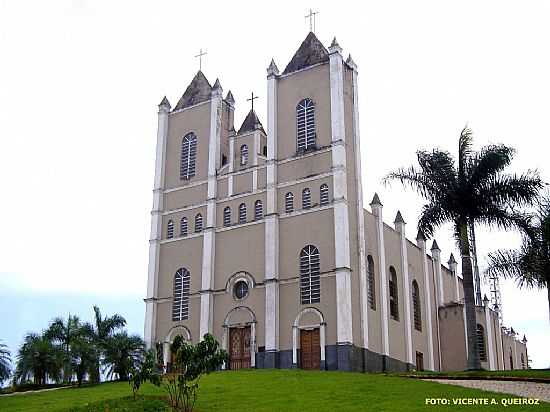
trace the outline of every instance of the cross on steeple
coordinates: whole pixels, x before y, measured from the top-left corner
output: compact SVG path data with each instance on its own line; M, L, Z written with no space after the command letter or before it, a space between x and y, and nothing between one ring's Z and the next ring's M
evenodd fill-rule
M315 13L311 8L309 11L309 14L305 16L305 19L309 18L310 32L315 32L315 15L320 13L315 11Z
M252 91L251 96L251 98L249 98L246 100L251 102L251 111L254 111L254 100L259 98L257 95L256 97Z
M196 59L198 56L199 60L199 71L203 70L202 69L202 56L206 55L207 54L206 49L203 53L202 47L199 52L199 54L194 56Z

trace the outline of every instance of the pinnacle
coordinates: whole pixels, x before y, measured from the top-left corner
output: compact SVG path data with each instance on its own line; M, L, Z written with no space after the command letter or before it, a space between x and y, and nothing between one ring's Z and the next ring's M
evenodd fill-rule
M371 206L374 205L382 206L382 204L379 197L377 193L375 193L372 200L370 204Z

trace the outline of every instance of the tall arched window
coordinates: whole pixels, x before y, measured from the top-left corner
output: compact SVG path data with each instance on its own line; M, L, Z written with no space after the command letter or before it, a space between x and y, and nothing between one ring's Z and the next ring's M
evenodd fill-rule
M315 104L311 99L307 98L300 101L296 107L296 119L297 141L297 151L303 151L314 148L316 144L315 119Z
M292 192L288 192L285 196L285 211L286 213L290 213L293 212L294 208L294 205L293 200L294 202L294 197Z
M202 231L203 227L203 219L201 214L200 213L195 216L195 233L199 233Z
M239 223L246 223L247 218L247 214L246 205L243 203L242 202L239 206Z
M521 353L520 357L521 363L521 367L522 369L526 369L525 361L525 357L523 353Z
M180 221L180 236L187 236L188 232L188 226L187 219L186 217L182 217Z
M389 272L390 270L389 283L389 287L390 309L390 315L393 320L399 321L398 297L398 290L397 275L394 267L390 265Z
M174 237L174 224L172 220L169 220L167 224L167 238L170 239Z
M191 132L184 136L182 143L181 151L180 168L180 179L189 179L195 176L195 168L197 149L197 139L194 133Z
M311 192L309 188L305 188L302 192L302 208L305 209L310 208L311 206Z
M327 184L322 184L320 187L320 204L321 206L328 205L329 201L329 189Z
M367 255L367 264L368 286L368 300L369 306L372 310L376 310L376 303L375 280L375 272L374 261L371 255Z
M300 289L301 303L303 304L320 303L320 258L318 249L312 245L308 245L301 250L300 257Z
M248 161L248 146L245 144L243 144L240 149L241 156L239 157L241 158L240 163L242 165L246 165Z
M185 320L189 319L189 304L190 282L190 274L188 270L184 268L180 268L176 273L174 277L174 292L173 297L172 320L177 321Z
M255 217L255 220L259 220L263 218L263 205L261 200L257 200L255 203L254 213Z
M478 323L476 329L477 337L477 341L479 357L480 361L487 361L487 357L485 341L485 334L483 326L479 324Z
M226 226L226 227L231 225L231 208L228 206L224 208L223 213L223 225Z
M514 364L512 348L510 346L509 353L510 369L513 370L514 370Z
M419 331L422 331L422 324L421 311L420 296L418 284L416 280L413 280L412 285L412 294L413 306L414 328Z

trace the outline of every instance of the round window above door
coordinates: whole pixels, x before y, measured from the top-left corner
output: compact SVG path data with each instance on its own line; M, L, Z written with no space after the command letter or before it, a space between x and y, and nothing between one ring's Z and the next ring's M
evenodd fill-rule
M245 299L248 295L249 291L249 287L247 282L243 280L240 280L235 283L234 288L234 297L239 300Z

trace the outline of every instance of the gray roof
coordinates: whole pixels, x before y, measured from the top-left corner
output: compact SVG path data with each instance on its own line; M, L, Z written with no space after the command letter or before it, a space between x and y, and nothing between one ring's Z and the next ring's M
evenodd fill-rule
M259 129L263 131L265 135L265 132L261 123L255 112L256 111L251 110L250 111L243 122L237 134L241 134Z
M324 62L328 62L329 58L328 51L318 39L313 32L310 32L300 46L284 70L283 74L287 74L292 72L297 71L316 64Z
M210 100L212 92L212 87L205 76L202 71L198 71L197 73L187 88L175 107L174 111L180 110L187 107Z

